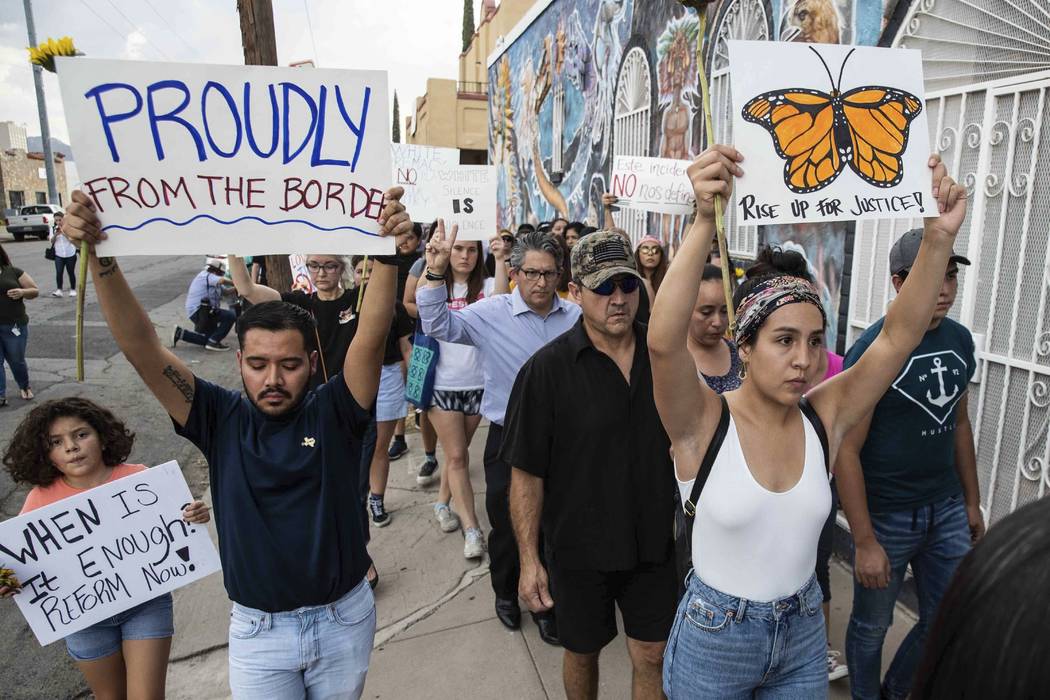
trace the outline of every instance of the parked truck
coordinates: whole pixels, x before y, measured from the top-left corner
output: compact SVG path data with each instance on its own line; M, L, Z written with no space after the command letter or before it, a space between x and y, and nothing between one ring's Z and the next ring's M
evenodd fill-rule
M7 229L14 237L16 241L23 241L27 235L33 235L43 240L47 239L51 232L55 222L56 215L60 216L64 213L61 207L51 204L23 205L16 215L8 217Z

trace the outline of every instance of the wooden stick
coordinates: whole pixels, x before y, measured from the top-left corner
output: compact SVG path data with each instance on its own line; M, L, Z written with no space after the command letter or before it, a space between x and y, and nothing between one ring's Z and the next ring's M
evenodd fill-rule
M80 248L79 274L77 282L76 327L75 353L76 357L76 382L84 382L84 311L86 291L86 283L88 272L88 245L86 241L82 241Z
M363 270L361 284L357 300L356 309L355 313L360 314L363 300L369 276L369 259L366 254L363 259Z
M730 263L726 242L724 226L724 202L721 195L716 195L715 202L715 214L716 234L721 264L723 287L727 308L730 331L735 330L736 320L732 297L733 297ZM706 7L704 11L698 11L700 26L697 42L696 56L698 75L701 89L705 123L707 146L711 147L715 142L709 88L703 60L702 48L707 26L707 14Z

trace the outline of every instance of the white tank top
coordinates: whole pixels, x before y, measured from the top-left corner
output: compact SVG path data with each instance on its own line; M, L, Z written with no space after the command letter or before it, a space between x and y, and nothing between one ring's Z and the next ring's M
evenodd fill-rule
M790 490L779 493L769 491L757 482L746 463L734 420L730 418L727 432L697 504L691 544L694 571L706 584L726 594L759 602L770 602L796 593L814 574L819 535L831 509L831 493L820 440L810 421L803 416L805 435L805 461L801 479ZM676 476L683 503L688 500L694 481L679 481Z

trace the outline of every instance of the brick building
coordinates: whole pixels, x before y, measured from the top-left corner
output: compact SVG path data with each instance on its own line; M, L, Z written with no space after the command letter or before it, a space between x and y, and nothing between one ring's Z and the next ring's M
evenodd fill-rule
M0 150L0 211L28 204L47 203L48 191L45 167L44 154L37 152L29 152L19 149ZM65 207L68 189L66 176L65 157L62 153L54 153L56 181L59 201L53 203Z

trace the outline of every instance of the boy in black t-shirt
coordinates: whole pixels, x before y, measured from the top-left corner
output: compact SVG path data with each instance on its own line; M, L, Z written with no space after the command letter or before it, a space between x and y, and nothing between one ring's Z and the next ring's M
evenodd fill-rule
M298 695L332 696L340 693L360 697L375 630L374 600L364 577L369 564L360 517L345 505L359 495L353 472L345 468L347 454L357 459L377 394L380 368L393 314L396 273L392 257L380 257L340 372L318 389L309 389L310 377L319 361L314 319L297 306L277 301L259 304L243 314L236 327L241 347L238 358L246 396L196 378L181 360L161 344L150 321L112 258L97 258L91 250L90 263L99 303L120 349L173 419L177 431L193 441L208 457L225 586L234 606L231 616L229 654L233 697L263 697L279 687ZM72 240L95 244L104 238L91 199L77 190L66 215L66 229ZM404 190L398 187L386 192L382 235L401 235L412 225L399 200ZM299 650L312 649L305 666Z

